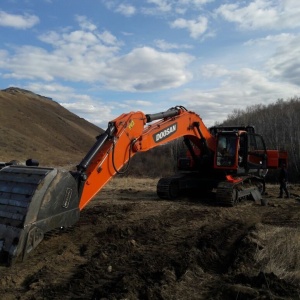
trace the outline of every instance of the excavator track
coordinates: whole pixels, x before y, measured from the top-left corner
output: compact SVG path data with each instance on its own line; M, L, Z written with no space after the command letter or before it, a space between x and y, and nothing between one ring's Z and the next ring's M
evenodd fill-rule
M157 186L157 195L162 199L173 200L179 197L180 193L179 180L180 177L168 177L166 178L162 178L158 181Z
M217 203L223 206L231 206L231 207L236 205L244 199L261 200L263 191L263 184L258 181L256 177L246 177L242 178L240 182L221 181L218 185L216 195L216 199Z
M261 200L263 191L262 184L259 179L254 176L246 176L240 178L236 181L230 181L228 180L220 181L216 189L216 196L215 200L219 205L231 207L235 206L244 199ZM184 175L177 175L172 177L161 178L158 182L157 187L157 195L162 199L173 200L180 197L181 187L182 189Z
M240 200L239 192L237 188L237 187L238 186L228 182L223 182L219 183L216 194L216 199L217 203L223 206L233 206L237 205Z

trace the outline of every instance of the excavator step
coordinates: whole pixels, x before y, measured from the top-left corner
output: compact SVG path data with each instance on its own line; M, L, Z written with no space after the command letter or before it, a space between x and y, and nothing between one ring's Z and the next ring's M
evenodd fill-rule
M0 260L11 263L18 259L23 259L40 243L43 238L45 233L59 227L65 227L73 225L79 218L77 182L69 172L51 168L46 168L22 166L6 166L0 170Z

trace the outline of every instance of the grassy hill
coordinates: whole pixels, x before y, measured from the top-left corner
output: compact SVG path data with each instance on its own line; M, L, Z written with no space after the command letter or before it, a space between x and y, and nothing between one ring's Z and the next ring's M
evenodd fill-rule
M72 113L51 99L22 89L12 87L7 89L0 91L0 132L1 136L0 143L0 161L9 161L15 159L20 161L24 161L29 158L39 160L40 164L44 166L49 165L75 165L80 162L95 141L95 137L103 130Z

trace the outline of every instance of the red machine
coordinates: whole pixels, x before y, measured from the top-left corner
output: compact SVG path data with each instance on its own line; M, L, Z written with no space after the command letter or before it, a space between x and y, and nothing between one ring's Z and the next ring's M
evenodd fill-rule
M136 153L145 151L179 138L183 138L188 150L188 156L178 160L178 173L170 177L160 179L157 185L157 195L164 199L174 199L192 190L203 192L210 190L216 192L216 200L223 205L234 206L243 198L260 199L264 189L265 175L268 168L276 168L288 159L286 153L275 150L267 150L262 137L254 132L254 127L215 127L208 129L197 114L187 110L180 105L163 112L155 114L145 114L141 111L124 114L108 123L108 129L98 137L96 142L77 167L77 172L72 172L49 168L38 167L34 162L26 166L7 164L1 165L0 176L0 253L2 258L11 263L19 259L24 259L42 240L45 233L57 228L70 226L77 222L81 211L113 176L118 173Z

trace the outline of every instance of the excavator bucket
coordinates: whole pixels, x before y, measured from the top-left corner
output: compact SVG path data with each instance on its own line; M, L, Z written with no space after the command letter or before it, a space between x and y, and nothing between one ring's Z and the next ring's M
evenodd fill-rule
M46 168L27 166L20 166L13 165L3 167L0 171L0 259L2 264L6 263L9 265L19 260L23 260L43 239L45 233L54 229L73 225L79 218L79 207L78 186L76 181L70 172L60 170L52 168Z

